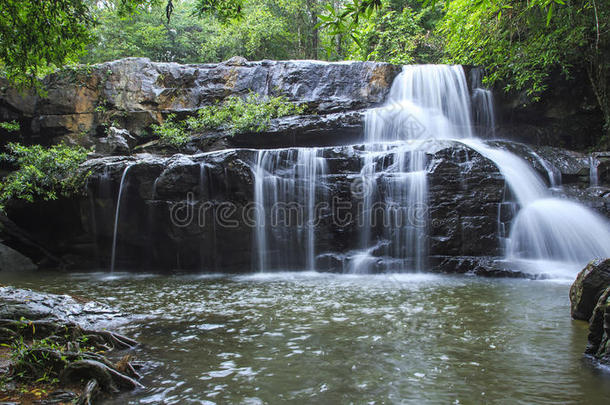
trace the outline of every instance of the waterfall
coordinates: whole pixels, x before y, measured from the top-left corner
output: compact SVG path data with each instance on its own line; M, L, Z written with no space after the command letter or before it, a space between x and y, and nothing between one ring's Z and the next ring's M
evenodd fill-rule
M348 253L344 265L344 272L360 274L378 271L397 272L426 270L428 253L428 149L439 140L456 140L493 162L501 173L515 201L501 203L498 207L498 233L504 246L507 261L552 260L581 264L595 257L610 256L610 231L605 219L579 204L563 199L553 198L544 181L525 160L505 149L487 144L473 134L493 135L496 123L491 92L482 87L479 71L471 80L472 94L469 89L461 66L432 65L405 66L394 82L385 105L366 111L360 175L352 181L352 198L360 204L358 229L359 249ZM254 194L257 207L255 236L256 262L253 266L260 271L300 269L315 270L316 245L315 206L321 200L319 178L325 174L325 161L315 147L259 151L254 171ZM561 180L553 166L530 151L546 170L552 187L560 186Z
M508 151L488 146L480 140L473 138L461 140L461 142L490 160L495 164L514 194L519 204L523 206L546 196L548 192L546 186L543 181L525 160Z
M541 157L530 148L528 147L531 155L535 158L545 170L547 174L551 188L556 189L561 188L562 182L562 176L560 171L553 165Z
M370 272L372 264L377 263L374 256L376 251L384 254L382 270L389 272L418 271L424 270L427 256L427 201L428 195L427 170L427 156L421 148L423 142L413 142L403 145L393 143L365 144L361 176L357 199L361 205L361 216L358 223L360 238L360 250L352 253L344 272L359 274ZM378 238L373 238L373 233L378 234ZM377 228L381 228L381 232L375 232Z
M113 236L110 272L113 273L115 268L116 253L117 247L117 243L118 229L120 213L120 208L124 186L127 176L127 174L131 166L129 163L125 168L121 177L118 194L115 214Z
M384 106L367 111L365 118L364 150L362 180L371 189L363 198L361 233L361 250L352 253L346 271L353 273L370 272L376 256L383 254L383 270L392 272L425 271L427 262L428 228L427 207L428 199L427 158L424 139L458 139L472 136L471 107L467 83L461 66L431 65L405 66L394 82ZM372 236L378 217L376 209L379 205L383 208L383 225L377 240L373 240ZM379 163L387 160L393 162L386 166Z
M589 178L590 176L590 187L598 187L599 182L598 167L600 162L593 155L589 157L590 173Z
M429 250L429 172L434 166L430 156L447 141L460 142L469 149L492 161L505 180L508 199L498 204L497 219L498 233L505 252L505 259L513 263L556 261L579 266L595 257L610 256L610 227L606 219L578 203L553 196L543 179L528 162L497 143L490 144L476 136L493 137L496 125L492 93L483 87L480 70L473 70L470 90L462 67L443 65L416 65L404 67L393 83L385 103L380 107L369 109L364 116L364 145L352 145L353 161L341 162L350 165L349 174L335 171L336 161L328 149L310 147L259 150L252 165L254 209L254 219L252 267L255 271L315 270L317 260L335 252L319 252L319 247L329 244L323 226L317 226L323 216L324 226L329 226L319 209L331 199L331 192L345 192L343 181L350 182L350 202L359 204L354 210L358 225L345 232L352 238L339 253L335 267L343 265L343 271L357 274L377 272L418 272L427 270ZM114 271L115 266L121 205L131 165L127 165L122 173L116 202L110 271ZM217 182L206 163L201 163L199 170L199 187L202 203L214 194ZM530 153L546 170L551 187L561 187L561 176L555 168L530 149ZM216 242L215 227L209 233L203 233L202 242L208 246ZM597 185L597 160L591 159L591 186ZM201 254L201 268L209 268L212 260ZM157 197L155 180L152 199ZM339 183L336 189L330 179Z
M437 138L459 138L472 136L472 130L469 94L466 80L461 66L431 65L407 65L396 78L391 89L385 106L369 110L365 117L365 139L367 143Z
M474 137L475 125L479 134L493 134L495 123L491 91L482 88L480 71L472 71L472 96L469 100L464 71L460 66L425 65L421 66L405 66L394 82L385 106L368 111L365 117L365 148L371 155L365 159L365 174L386 183L385 203L425 204L427 197L425 162L406 168L398 156L391 169L377 169L375 151L384 150L377 144L391 142L395 145L409 145L413 140L430 139L451 139L458 140L490 160L498 167L516 201L508 204L512 213L516 212L507 237L500 210L498 214L499 235L506 239L506 259L513 260L560 261L580 265L596 257L610 257L610 227L606 219L580 204L565 199L553 198L544 182L527 162L513 153L498 147L493 147ZM426 222L424 217L417 229L408 225L396 229L393 224L386 228L386 238L390 240L390 249L395 257L410 258L413 263L408 269L424 269ZM364 238L363 250L354 255L355 261L360 264L372 262L366 257L372 253L369 226L365 225L362 231ZM561 179L554 168L532 151L533 155L547 171L551 187L561 186ZM591 159L591 184L595 185L594 172L595 163Z
M471 84L472 94L471 98L473 118L473 123L478 135L488 138L493 138L495 134L496 123L495 119L493 93L484 87L483 82L484 71L480 68L473 68L471 71Z
M294 149L259 150L254 171L255 185L254 196L256 211L255 245L257 252L257 260L256 267L258 271L301 269L314 270L316 254L315 241L315 233L318 216L317 207L323 197L317 181L326 173L326 165L317 148L298 148Z
M508 246L507 258L514 259L551 260L577 264L581 265L596 257L610 257L610 232L604 218L580 204L563 199L553 198L540 198L522 209L514 220Z
M389 221L389 226L384 227L387 240L392 241L388 246L389 257L398 258L398 262L387 264L384 270L398 272L408 269L415 271L424 271L427 254L427 208L427 199L428 191L426 166L427 162L425 152L418 150L406 152L397 152L394 156L394 172L385 178L387 182L387 192L385 204L386 216Z
M475 88L472 93L473 121L478 135L488 138L493 138L495 135L495 128L496 126L493 105L493 93L489 90L481 88Z

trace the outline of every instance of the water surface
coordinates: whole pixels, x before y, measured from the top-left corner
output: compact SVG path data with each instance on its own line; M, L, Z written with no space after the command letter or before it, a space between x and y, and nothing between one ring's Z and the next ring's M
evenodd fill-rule
M44 291L85 296L120 308L135 318L120 329L144 344L135 353L147 363L143 382L148 388L112 399L113 403L333 403L512 403L573 403L604 404L610 397L610 373L591 365L582 355L586 343L587 323L570 320L568 292L570 282L491 279L468 277L425 275L345 276L310 273L261 274L244 276L174 276L119 274L38 274L30 276L24 275L3 282Z

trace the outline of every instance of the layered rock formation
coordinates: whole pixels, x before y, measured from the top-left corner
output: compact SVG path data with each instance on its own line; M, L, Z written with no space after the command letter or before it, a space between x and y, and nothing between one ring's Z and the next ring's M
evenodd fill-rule
M99 248L108 254L114 231L112 218L115 214L116 186L129 165L123 192L118 242L118 260L128 267L140 263L144 268L149 267L249 271L252 266L255 227L247 210L254 205L254 168L257 152L247 148L192 156L180 155L163 159L151 156L122 159L106 158L90 161L83 169L93 171L90 194L97 197L87 215L91 230L95 229ZM499 256L500 252L494 213L503 197L504 182L495 165L460 144L444 143L435 146L428 154L432 163L430 175L430 254L439 262L448 256ZM358 248L359 230L356 219L342 223L342 215L354 219L362 215L361 199L352 193L352 184L359 175L363 162L357 146L323 148L321 154L327 161L329 171L319 180L318 193L325 191L327 206L316 229L316 250L319 254L317 269L342 272L344 255ZM381 236L381 225L372 231ZM218 220L224 209L227 218ZM103 192L114 186L115 192Z
M113 157L91 160L82 168L93 172L89 182L91 201L83 206L83 218L89 235L94 235L100 258L106 267L112 246L118 189L126 169L117 237L117 253L118 267L202 269L220 271L249 271L255 269L255 227L252 210L255 204L254 185L258 151L253 149L234 149L197 155L176 155L170 158L142 155L127 158ZM505 182L493 163L459 142L430 142L427 154L428 166L429 199L425 214L429 220L428 241L431 268L443 272L472 272L485 275L495 274L510 275L495 259L503 254L499 225L507 232L513 213L510 202L506 200ZM359 248L360 232L356 219L362 216L362 201L353 191L353 183L358 180L364 163L361 145L319 148L318 156L326 162L327 170L316 182L316 201L327 203L315 232L317 258L316 269L343 272L349 254ZM392 260L379 250L376 254L376 271L383 271L385 260ZM383 226L372 228L372 237L383 242ZM343 224L340 217L348 212L352 221ZM286 149L284 159L291 165L288 155L297 149ZM294 268L302 268L304 260L295 259ZM565 165L564 173L575 168L571 165ZM347 211L339 212L339 207L347 207Z
M249 62L239 57L220 64L182 65L171 63L156 63L144 58L128 58L89 67L66 69L50 75L42 81L43 96L34 91L22 93L4 83L0 83L0 120L19 120L22 130L21 136L32 142L47 144L64 141L89 147L99 143L98 139L105 137L106 129L113 124L126 129L142 143L148 139L151 124L161 122L165 114L172 112L184 115L233 95L244 95L252 92L264 95L282 95L293 101L306 104L308 113L313 115L295 122L291 119L274 122L268 133L274 135L261 142L247 134L232 139L215 133L213 138L222 138L234 146L260 146L306 144L316 140L329 144L337 141L323 138L359 137L362 124L359 119L362 110L383 102L393 80L400 70L399 66L373 62L331 63L304 61L271 61ZM209 139L202 144L204 148L211 143Z
M42 80L44 95L33 92L24 94L4 85L0 93L0 119L20 121L22 141L48 144L62 141L94 147L96 158L85 163L82 170L91 171L87 198L9 206L10 217L24 232L0 232L6 244L33 258L39 264L77 268L108 268L114 245L118 267L126 269L181 269L215 271L249 271L253 269L255 237L248 210L255 201L254 180L259 149L283 148L286 155L298 153L296 147L315 146L328 168L316 185L315 200L348 203L352 219L362 215L352 187L362 168L363 116L365 109L382 104L400 67L382 63L362 62L329 63L305 61L271 61L249 62L237 57L222 64L182 65L131 58L85 68L60 71ZM503 179L493 162L457 142L432 143L426 149L429 193L426 213L428 220L427 241L430 268L437 271L511 275L497 259L502 253L502 238L507 235L514 208ZM244 95L253 92L265 95L282 95L306 106L306 115L276 118L265 132L230 135L221 131L204 133L191 141L180 153L151 143L150 124L161 122L169 112L185 117L205 105L213 104L231 95ZM610 197L605 154L590 156L549 146L534 147L512 142L499 142L495 145L511 151L530 162L557 193L577 198L606 215L610 212ZM331 210L324 212L315 233L316 269L341 272L350 254L360 247L355 223L338 226ZM373 252L373 269L380 272L391 258L384 247L383 230L378 226L370 230L381 246ZM172 220L182 206L205 211L187 225ZM222 211L232 226L218 226L216 217ZM589 188L595 167L597 188ZM389 167L391 156L378 164ZM294 261L302 263L302 255L296 253ZM125 187L119 198L121 181ZM117 219L117 201L121 207Z

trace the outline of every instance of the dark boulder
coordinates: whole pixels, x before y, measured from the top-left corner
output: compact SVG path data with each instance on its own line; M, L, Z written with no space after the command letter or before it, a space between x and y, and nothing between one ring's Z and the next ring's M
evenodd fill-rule
M588 342L585 353L592 356L602 363L610 365L610 286L603 291L598 300L592 314L590 320Z
M571 314L574 319L585 320L589 320L598 301L604 290L610 286L610 258L603 260L593 260L579 273L575 281L570 288Z

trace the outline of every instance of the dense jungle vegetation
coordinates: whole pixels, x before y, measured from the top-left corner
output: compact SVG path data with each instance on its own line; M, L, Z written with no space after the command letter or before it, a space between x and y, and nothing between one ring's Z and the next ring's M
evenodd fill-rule
M487 82L510 91L521 91L534 102L548 89L550 76L561 74L568 78L577 74L586 78L606 122L605 134L600 135L600 144L607 142L610 129L610 93L608 79L610 72L610 2L598 0L267 0L62 0L51 1L25 0L4 0L0 6L0 62L5 75L14 81L27 84L31 78L66 64L83 63L91 64L129 56L184 63L218 62L239 54L249 60L272 59L371 60L398 63L458 63L484 66L487 70Z

